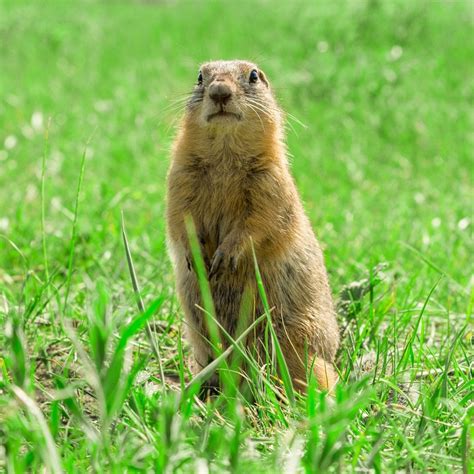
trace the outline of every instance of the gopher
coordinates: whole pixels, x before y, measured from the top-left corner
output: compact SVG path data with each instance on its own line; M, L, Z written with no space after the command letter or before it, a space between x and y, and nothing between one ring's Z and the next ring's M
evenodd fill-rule
M333 364L339 341L338 328L322 252L304 210L289 169L284 138L283 114L277 104L267 77L257 65L247 61L235 60L209 62L201 66L197 81L191 94L173 147L171 164L168 175L167 202L167 219L168 245L176 276L177 292L185 314L188 339L193 349L196 371L208 364L214 356L201 306L201 299L197 277L193 269L191 252L184 217L189 214L194 222L207 270L217 318L228 333L235 336L239 323L241 301L244 290L249 289L255 297L254 317L264 313L264 308L258 296L252 250L253 245L270 307L273 327L277 336L295 387L302 392L307 388L309 366L313 370L320 388L330 391L338 379ZM263 344L264 327L260 327L253 338L246 341L254 347Z

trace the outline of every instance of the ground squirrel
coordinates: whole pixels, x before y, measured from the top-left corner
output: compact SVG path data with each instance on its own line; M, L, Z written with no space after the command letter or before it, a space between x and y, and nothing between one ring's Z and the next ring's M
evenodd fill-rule
M171 165L168 176L167 217L168 244L175 271L178 295L185 313L188 339L193 347L196 365L200 369L212 360L213 352L209 344L204 315L199 307L201 299L197 279L191 264L191 256L184 218L186 214L192 215L206 264L217 317L230 334L235 335L244 288L253 289L255 297L255 316L264 312L256 290L251 241L254 247L272 313L272 320L295 387L301 391L305 390L309 367L313 367L319 387L330 390L337 380L333 364L339 341L339 333L322 253L303 208L289 169L284 141L283 116L277 105L268 80L263 72L251 62L237 60L211 62L201 66L195 87L187 103L185 113L173 148ZM252 341L262 341L258 334Z

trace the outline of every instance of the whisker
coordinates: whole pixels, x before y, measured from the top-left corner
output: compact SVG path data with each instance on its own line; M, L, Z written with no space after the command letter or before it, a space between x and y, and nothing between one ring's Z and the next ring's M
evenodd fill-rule
M163 110L177 106L184 105L190 101L190 99L189 98L185 98L183 99L175 100L169 103Z
M297 131L294 126L292 122L296 123L307 130L308 126L292 114L287 112L283 112L283 116L287 119L285 121L287 126L290 127L293 132L298 135ZM281 113L281 111L274 107L270 107L262 102L257 98L253 97L251 98L246 98L250 101L255 105L259 104L258 105L265 108L266 111L271 111L277 113Z
M275 107L269 106L269 105L258 98L251 96L252 97L247 97L246 99L257 105L264 107L266 110L270 111L279 112L279 109Z
M191 106L193 106L203 101L202 97L195 97L197 98L188 99L190 98L175 101L162 109L163 112L171 112L184 111L186 107Z
M290 121L286 120L285 123L285 128L290 128L293 133L297 136L298 136L298 134L292 123Z
M307 130L308 126L297 118L297 117L290 113L286 112L285 113L286 116L294 121Z
M256 114L262 126L262 129L265 130L265 128L257 109L253 106L249 104L248 103L249 108Z
M256 108L260 111L266 115L271 122L274 122L274 118L271 114L267 107L264 107L264 105L258 102L248 99L247 102L249 106L251 105Z

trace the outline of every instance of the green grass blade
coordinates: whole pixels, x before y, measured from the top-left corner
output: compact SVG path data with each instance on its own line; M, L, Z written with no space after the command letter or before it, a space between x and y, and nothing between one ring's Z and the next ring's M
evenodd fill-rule
M262 316L258 318L244 331L241 334L238 338L234 340L233 344L230 346L223 352L213 361L209 364L196 375L192 379L186 386L186 392L193 386L197 384L201 384L208 380L214 373L221 363L229 357L233 351L235 347L237 347L257 325L265 319L266 319L266 315L262 315Z
M257 362L247 352L242 346L243 345L239 342L244 340L240 338L234 339L220 323L216 318L215 322L218 326L222 333L231 345L239 354L251 368L253 368L262 382L266 387L268 389L281 399L283 395L275 389L269 381L267 377L263 374L261 368ZM267 315L265 313L254 321L253 327L259 326L256 324L263 321L267 319ZM286 397L283 399L287 401Z
M61 466L60 457L47 423L40 409L34 400L30 397L18 386L13 386L12 389L17 398L38 425L43 436L45 444L45 452L43 455L43 460L53 474L61 474L63 471Z
M46 167L46 163L49 147L49 132L51 120L49 118L45 134L44 148L43 150L41 172L41 229L42 241L43 261L44 265L45 277L46 281L49 282L49 268L47 248L46 240L45 217L45 183Z
M295 405L295 394L291 378L286 361L284 356L277 336L273 327L270 308L264 287L263 282L257 260L253 240L251 243L252 251L257 285L267 319L268 325L271 335L272 344L276 354L278 365L287 397L291 405Z
M442 278L441 276L434 285L433 285L424 301L423 305L421 309L418 317L412 330L412 333L404 348L402 355L398 364L398 370L405 368L408 355L412 349L413 344L416 337L421 320L426 309L428 303L434 291L438 285Z
M82 155L80 167L80 172L77 187L74 209L74 215L70 243L68 262L67 268L66 287L63 305L63 315L65 315L67 307L71 284L72 276L72 271L74 259L75 248L77 237L77 228L79 205L79 200L81 192L85 170L85 164L88 146L92 137L90 137L85 146Z
M215 356L218 358L222 351L222 342L220 339L218 328L215 322L216 316L214 304L205 266L204 260L201 253L200 245L198 240L195 226L191 216L187 215L185 218L185 224L191 250L194 263L194 269L196 272L201 294L202 301L205 311L206 322L209 333L209 337Z
M124 215L122 211L121 220L121 229L128 267L133 289L135 295L137 306L140 312L144 313L145 310L137 278L126 232L125 225ZM163 389L165 389L165 378L161 354L159 348L159 346L155 339L148 320L147 319L145 328L147 337L151 347L159 366L160 376Z

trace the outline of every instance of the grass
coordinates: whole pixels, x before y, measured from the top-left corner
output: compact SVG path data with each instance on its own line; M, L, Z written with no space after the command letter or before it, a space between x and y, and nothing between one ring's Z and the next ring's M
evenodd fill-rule
M473 364L472 222L473 218L472 5L467 1L243 2L75 2L0 1L0 11L0 343L0 472L40 471L173 472L472 472ZM308 396L285 402L288 390L270 373L254 373L252 384L258 402L251 404L232 386L233 361L240 356L238 343L220 371L229 385L221 395L202 403L195 396L200 384L190 384L183 324L165 244L165 180L175 125L180 112L173 103L190 89L202 60L234 57L255 59L267 73L284 108L308 127L289 120L288 143L295 179L314 227L324 247L333 293L341 295L340 318L343 340L338 359L341 381L332 400L311 385ZM126 219L128 236L145 310L137 310L121 235L121 211ZM166 388L147 331L159 350Z

